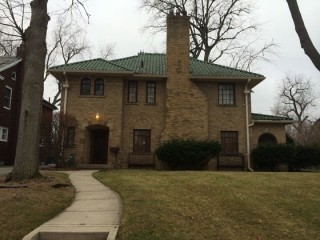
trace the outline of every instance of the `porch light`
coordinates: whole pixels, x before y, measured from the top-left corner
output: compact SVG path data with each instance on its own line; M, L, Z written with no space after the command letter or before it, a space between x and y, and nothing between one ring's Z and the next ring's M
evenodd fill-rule
M99 112L98 114L97 112L95 117L97 121L101 118L100 117Z

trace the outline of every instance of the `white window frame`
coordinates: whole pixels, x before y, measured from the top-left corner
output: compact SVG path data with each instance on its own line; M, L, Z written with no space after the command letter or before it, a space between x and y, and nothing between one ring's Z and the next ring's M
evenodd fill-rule
M5 106L3 106L4 108L10 110L11 108L12 96L12 92L13 92L11 87L10 87L6 85L5 88L10 89L10 96L9 107Z
M1 74L0 76L0 80L5 80L5 76L4 78Z
M5 127L0 126L0 141L3 142L8 142L9 129ZM6 130L6 135L4 135L4 130Z
M16 72L12 72L11 77L12 80L16 80Z

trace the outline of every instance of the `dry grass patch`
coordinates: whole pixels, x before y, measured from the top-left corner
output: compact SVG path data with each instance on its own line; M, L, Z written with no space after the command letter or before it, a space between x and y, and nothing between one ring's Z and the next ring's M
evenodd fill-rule
M98 179L116 191L120 193L124 201L124 211L118 239L122 240L165 239L184 239L188 240L201 239L252 239L256 240L271 239L319 239L320 219L320 190L319 186L320 178L320 173L256 173L234 172L175 172L136 170L121 170L117 171L98 172L94 176Z
M64 184L69 183L68 177L66 174L54 172L44 172L44 177L40 179L30 180L18 183L6 183L0 182L1 185L9 186L12 185L26 185L26 188L0 188L0 240L18 240L43 223L55 216L71 204L74 198L75 191L71 184L69 187L55 188L51 187L55 184L60 183Z

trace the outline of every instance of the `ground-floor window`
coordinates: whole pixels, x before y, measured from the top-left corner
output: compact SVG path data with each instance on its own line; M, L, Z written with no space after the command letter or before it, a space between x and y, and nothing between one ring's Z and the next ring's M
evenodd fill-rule
M239 152L238 143L238 132L236 131L221 131L221 137L222 153L229 154L236 154Z
M150 152L151 150L151 130L145 129L134 129L133 138L133 152Z
M8 142L8 133L9 129L5 127L0 126L0 141L4 142Z
M68 126L67 131L66 146L74 146L75 140L75 127L69 127Z

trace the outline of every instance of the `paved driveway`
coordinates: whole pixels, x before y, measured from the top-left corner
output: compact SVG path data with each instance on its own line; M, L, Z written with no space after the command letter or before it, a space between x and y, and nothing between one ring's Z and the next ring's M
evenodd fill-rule
M10 172L11 172L13 167L4 166L0 166L0 178L2 178L8 174Z

